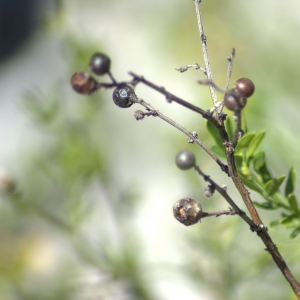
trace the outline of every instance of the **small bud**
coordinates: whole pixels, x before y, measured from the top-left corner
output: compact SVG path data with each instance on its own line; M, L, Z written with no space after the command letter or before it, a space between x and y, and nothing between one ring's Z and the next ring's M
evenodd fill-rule
M138 111L135 111L134 116L136 120L140 120L144 119L145 115L146 114L142 111L140 110L136 110Z
M183 150L177 154L175 161L178 168L182 170L186 170L190 169L194 167L196 163L195 155L190 151L188 150Z
M173 207L173 212L174 216L178 221L187 226L189 226L198 223L201 218L202 214L203 216L202 208L201 204L197 201L191 198L183 198L175 203Z
M95 79L88 74L84 72L77 72L73 74L70 81L73 88L77 93L81 94L88 95L94 92L97 88L97 83Z

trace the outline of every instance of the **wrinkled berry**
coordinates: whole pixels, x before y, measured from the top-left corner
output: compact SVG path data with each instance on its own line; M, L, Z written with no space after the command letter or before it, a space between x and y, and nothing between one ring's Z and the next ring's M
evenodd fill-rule
M187 226L189 226L198 223L201 218L203 215L202 207L200 203L197 201L191 198L186 197L180 200L175 203L173 207L173 212L174 216L178 221Z
M88 74L84 72L77 72L73 74L70 81L73 88L77 93L81 94L88 95L94 92L97 88L97 83L95 79Z
M115 88L115 89L112 96L114 103L118 106L122 108L127 108L131 106L134 102L134 100L136 97L133 87L127 84L124 84L120 86Z
M177 154L175 161L178 168L182 170L187 170L194 167L196 162L195 156L191 151L187 150L183 150Z
M239 78L235 83L235 88L247 98L251 97L253 94L255 90L255 88L254 84L250 79L246 78Z
M99 53L95 53L91 58L90 63L89 65L92 72L98 76L106 74L110 69L110 59L107 55Z

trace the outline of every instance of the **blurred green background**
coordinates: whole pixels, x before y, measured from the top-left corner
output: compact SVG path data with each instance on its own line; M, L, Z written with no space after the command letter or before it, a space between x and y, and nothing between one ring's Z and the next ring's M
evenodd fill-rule
M236 217L205 218L200 225L185 227L173 218L172 205L182 197L192 197L200 201L205 211L227 210L227 203L216 194L210 199L203 198L205 185L193 171L180 172L173 162L178 151L187 148L193 151L203 172L210 175L219 185L227 184L229 193L241 208L245 209L231 182L199 147L186 143L188 138L155 117L138 122L134 118L135 105L125 110L118 108L111 100L111 90L99 91L89 97L76 95L68 82L75 71L88 71L89 57L96 51L107 53L112 61L112 72L119 81L130 79L127 71L133 71L200 107L208 110L212 106L207 87L199 86L196 81L205 77L201 72L191 69L181 75L175 68L196 62L204 66L193 1L175 0L129 1L61 0L50 4L46 1L35 2L31 10L37 12L36 25L26 41L3 59L0 66L0 185L1 189L0 208L0 298L5 300L26 299L105 299L204 300L227 299L295 299L290 288L257 237ZM240 77L249 77L256 84L256 92L248 102L245 112L249 130L268 130L262 147L267 154L268 165L275 175L287 174L292 164L299 173L299 87L300 71L298 67L300 44L297 34L300 28L298 1L207 1L201 4L205 31L215 83L225 86L228 56L234 46L236 51L231 84ZM189 130L198 132L200 138L210 146L214 143L206 131L204 118L175 104L168 104L162 96L139 84L136 90L138 96ZM270 234L296 277L300 279L299 260L300 256L299 239L288 240L289 232L281 228ZM260 211L265 223L278 218L280 212ZM260 201L260 197L253 193L253 200ZM1 24L8 35L10 29ZM37 3L44 8L37 11ZM17 20L15 11L11 18ZM15 26L23 26L15 20Z

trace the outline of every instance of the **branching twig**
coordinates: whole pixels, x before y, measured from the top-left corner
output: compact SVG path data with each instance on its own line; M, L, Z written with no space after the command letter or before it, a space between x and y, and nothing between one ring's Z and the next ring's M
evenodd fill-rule
M198 63L196 63L192 65L188 65L178 68L176 68L174 69L182 73L187 71L190 68L195 68L196 70L200 70L199 69L206 75L207 75L206 68L200 67Z
M190 138L189 142L198 144L203 150L207 152L209 156L211 156L213 160L217 162L223 172L224 171L228 176L228 171L227 166L223 164L223 163L202 141L198 139L196 134L190 132L183 127L154 108L143 100L138 98L134 99L136 103L138 103L144 107L147 111L152 113L153 116L156 116L160 118L176 128L186 135Z
M240 217L252 227L255 227L255 223L245 214L245 212L240 209L230 197L225 189L221 187L208 176L203 173L200 169L199 166L196 165L194 168L200 176L202 176L205 181L208 182L215 187L215 191L216 189L219 193L229 204Z
M206 69L207 77L209 81L213 82L212 72L211 70L209 58L208 54L207 45L206 46L207 39L204 33L202 22L200 7L201 0L194 0L195 4L196 13L197 17L197 21L200 37L204 59ZM215 90L210 84L210 91L214 106L217 106L218 102Z

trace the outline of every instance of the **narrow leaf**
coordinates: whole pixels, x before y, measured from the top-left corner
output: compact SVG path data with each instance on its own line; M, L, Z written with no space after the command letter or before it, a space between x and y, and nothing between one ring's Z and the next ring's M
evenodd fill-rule
M247 132L248 134L248 129L246 119L246 115L243 109L242 111L242 129L246 135Z
M292 211L297 212L299 211L298 204L296 197L294 194L289 194L288 199L288 201L290 205Z
M255 201L252 203L254 203L256 207L263 209L269 210L273 210L278 208L278 205L276 203L268 202L259 203Z
M294 213L295 214L292 214L288 216L283 218L280 222L280 223L284 225L288 228L296 226L300 225L299 224L299 215Z
M230 140L232 140L234 136L234 127L232 119L227 117L224 123L225 123L225 127L228 134Z
M264 166L260 168L259 173L261 177L263 182L265 183L272 179L272 176L266 165L266 163Z
M211 147L210 148L217 156L222 158L226 158L225 149L223 149L225 148L221 149L216 145L214 145Z
M248 157L250 157L254 155L258 150L264 137L266 132L264 131L260 131L262 132L257 133L255 137L252 139L250 144L248 148Z
M247 148L250 143L255 136L255 133L253 132L249 132L239 139L238 143L235 150L235 153L240 153L244 150L243 149Z
M236 167L239 172L241 172L242 167L243 163L243 156L241 155L234 155Z
M266 191L268 196L271 196L275 194L276 193L283 182L285 178L285 175L283 175L276 178L270 180L266 183L265 188Z
M293 239L296 237L297 237L297 236L300 232L300 226L298 227L296 227L292 232L290 235L290 238Z
M224 146L219 132L217 128L209 121L208 122L207 120L206 125L208 131L211 135L215 141L217 145L220 149L224 149Z
M250 180L245 176L243 174L239 173L239 175L241 179L245 186L254 191L260 194L262 194L262 190L258 187L254 181Z
M273 229L278 229L276 228L280 225L280 221L278 220L273 220L275 221L271 221L269 224L269 227Z
M288 197L288 195L294 192L296 183L296 172L294 168L295 167L291 167L291 168L289 172L287 182L285 188L285 196Z
M259 173L259 171L265 164L265 153L263 152L256 152L258 153L254 154L253 159L253 167L255 171Z

